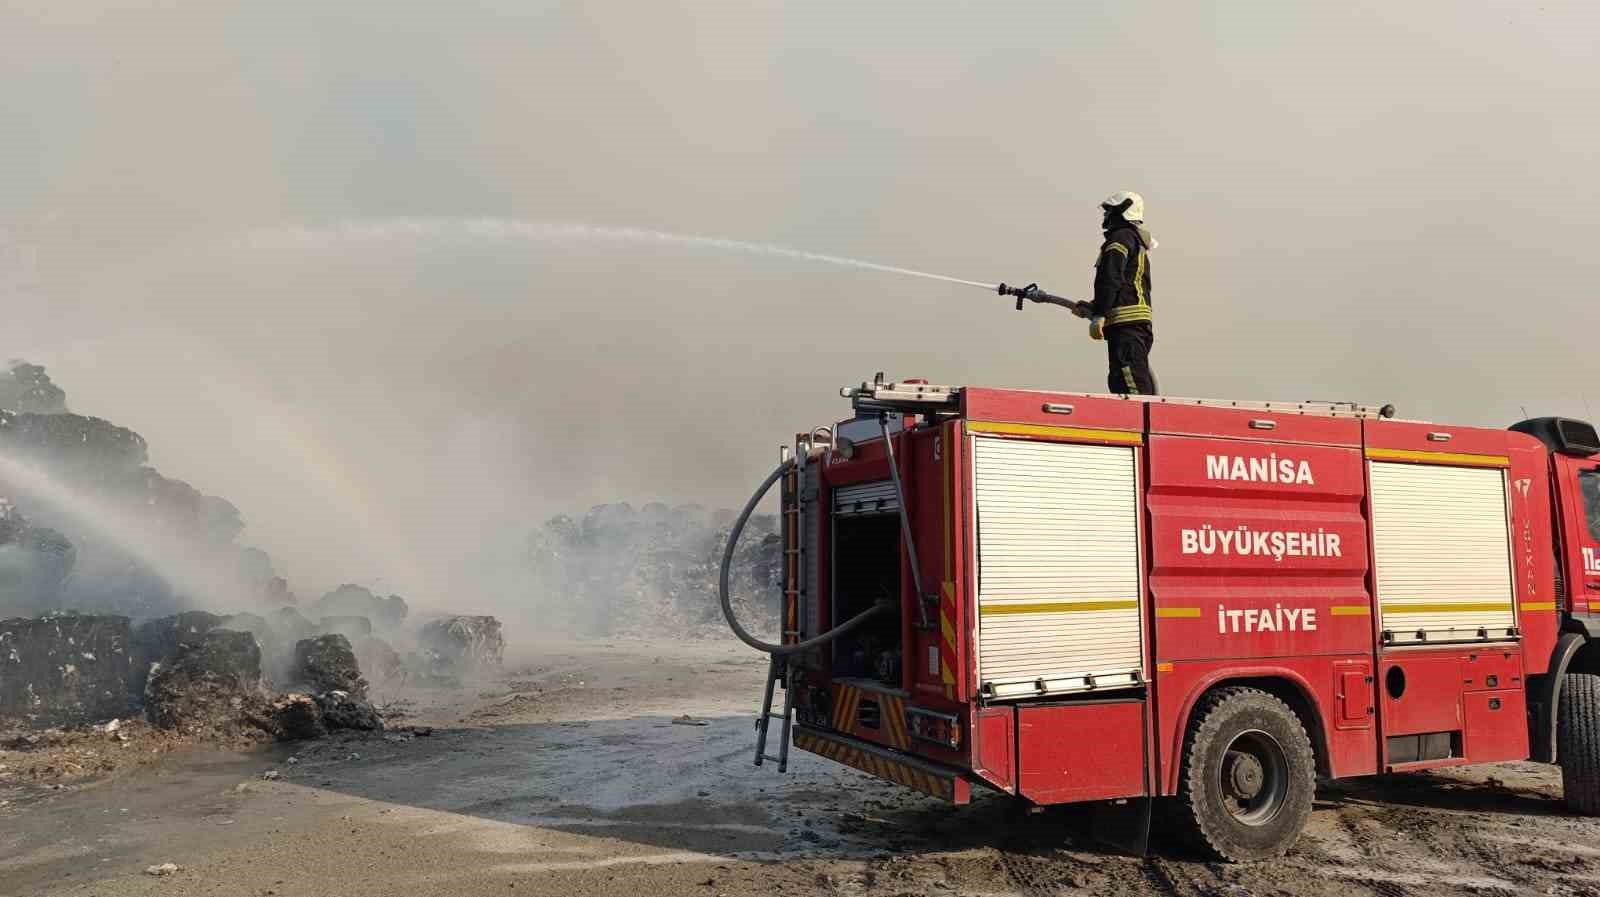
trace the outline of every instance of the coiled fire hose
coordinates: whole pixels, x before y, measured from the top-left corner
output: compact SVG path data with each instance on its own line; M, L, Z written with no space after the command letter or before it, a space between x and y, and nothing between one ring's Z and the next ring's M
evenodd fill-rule
M761 484L746 504L730 530L720 569L719 594L722 611L731 629L740 640L759 651L778 657L800 653L833 640L858 627L872 617L891 608L887 603L877 604L824 633L794 644L774 644L761 641L745 629L737 619L731 603L730 582L731 567L737 545L748 519L774 483L781 479L797 462L791 459L779 465Z

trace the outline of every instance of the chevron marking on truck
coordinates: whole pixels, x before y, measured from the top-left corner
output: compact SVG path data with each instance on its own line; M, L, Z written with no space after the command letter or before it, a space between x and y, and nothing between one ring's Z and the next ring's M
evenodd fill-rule
M855 732L857 717L864 695L879 704L879 731L883 732L894 747L903 750L909 748L909 737L906 726L904 698L898 695L861 688L843 683L836 683L836 701L832 719L834 730L850 735Z
M836 741L803 731L795 731L794 742L797 747L879 777L914 789L934 797L949 801L955 800L955 780L930 773L906 763L897 761Z

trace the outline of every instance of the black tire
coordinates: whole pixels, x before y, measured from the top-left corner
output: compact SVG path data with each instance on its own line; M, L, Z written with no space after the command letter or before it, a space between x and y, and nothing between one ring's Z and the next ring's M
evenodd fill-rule
M1280 699L1254 688L1226 687L1206 695L1195 708L1186 736L1176 811L1178 826L1195 846L1217 858L1233 862L1249 862L1283 856L1295 842L1309 817L1314 796L1316 769L1311 743L1298 716Z
M1562 771L1564 801L1570 810L1580 814L1590 816L1600 815L1600 676L1583 673L1564 674L1558 705L1557 728L1557 759Z

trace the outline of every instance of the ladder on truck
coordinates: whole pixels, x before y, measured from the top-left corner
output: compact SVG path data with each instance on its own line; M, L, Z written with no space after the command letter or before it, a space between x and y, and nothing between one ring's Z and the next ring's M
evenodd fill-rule
M783 611L781 641L787 644L799 641L801 635L799 619L803 577L803 522L801 492L804 465L811 448L797 438L796 463L783 478L781 524L783 552ZM767 759L776 762L780 773L786 772L793 720L793 685L786 656L770 655L761 713L756 722L757 735L754 765L761 766ZM774 717L782 720L780 743L776 757L767 753L770 725ZM783 712L780 716L772 713L775 690L781 684L784 690ZM780 460L788 461L787 446L780 448Z
M754 765L761 766L766 759L776 762L780 773L786 772L790 744L793 715L793 684L789 679L788 659L779 655L771 655L761 714L756 721L757 736ZM780 745L776 756L767 753L767 744L770 724L774 718L782 718ZM783 711L781 716L772 712L775 690L781 682L784 689Z

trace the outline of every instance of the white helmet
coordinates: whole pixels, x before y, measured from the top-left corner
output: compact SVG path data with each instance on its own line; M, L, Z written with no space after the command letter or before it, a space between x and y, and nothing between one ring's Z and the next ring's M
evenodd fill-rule
M1102 209L1109 211L1128 204L1121 214L1124 220L1132 222L1142 222L1144 218L1144 201L1140 194L1130 191L1120 191L1114 193L1101 203Z

